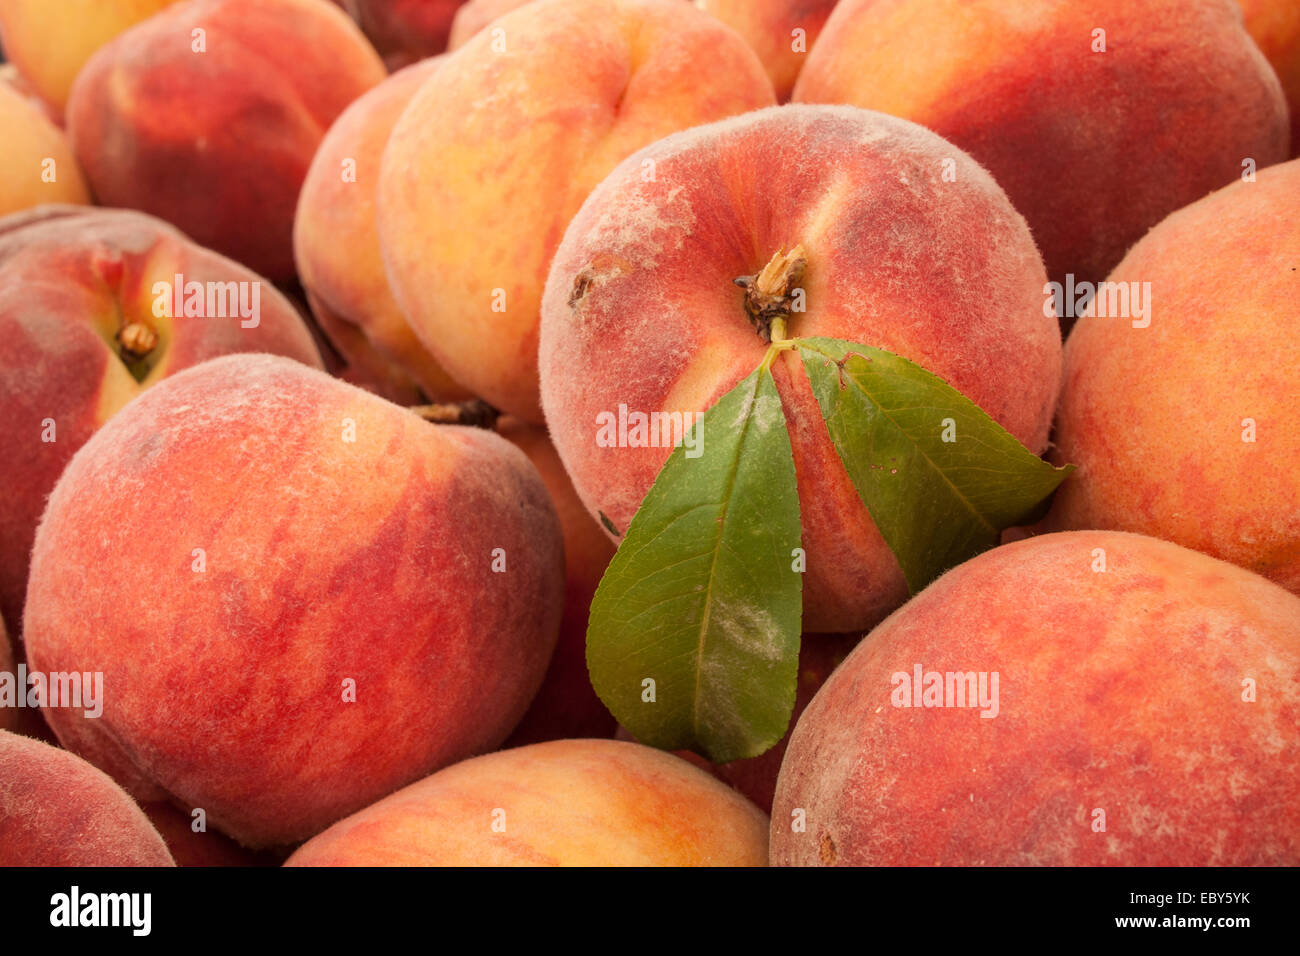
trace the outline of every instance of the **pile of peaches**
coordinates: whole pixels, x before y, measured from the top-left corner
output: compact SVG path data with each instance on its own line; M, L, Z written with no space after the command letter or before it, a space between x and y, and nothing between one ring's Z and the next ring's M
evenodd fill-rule
M1300 158L1300 3L1279 0L0 0L0 512L0 865L1300 865ZM789 333L859 342L906 357L959 390L1033 453L1074 467L1041 519L914 593L837 455L793 352L771 364L791 441L806 562L797 696L787 737L767 753L725 764L639 744L593 691L585 653L592 595L673 447L597 442L597 419L629 409L704 413L768 353L736 284L797 247L804 257ZM952 700L974 674L998 677L993 712ZM695 700L717 720L744 719L728 700ZM759 606L736 644L765 640ZM898 675L919 682L899 704Z

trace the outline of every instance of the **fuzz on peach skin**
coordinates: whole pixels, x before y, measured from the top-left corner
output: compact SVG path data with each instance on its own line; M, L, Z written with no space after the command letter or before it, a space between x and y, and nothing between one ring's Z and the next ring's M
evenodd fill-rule
M1173 544L1130 533L1086 531L1034 537L984 553L941 577L863 639L816 696L798 721L782 765L772 812L771 858L774 865L1155 866L1295 865L1300 862L1300 744L1295 736L1300 700L1300 599L1256 575ZM940 674L940 691L926 696L929 677L917 689L902 682L917 670ZM982 673L985 695L975 707Z
M1138 321L1114 314L1108 300L1092 302L1069 337L1053 457L1080 466L1059 491L1046 524L1055 529L1105 528L1138 532L1164 538L1248 568L1300 594L1300 408L1300 231L1300 159L1260 171L1256 182L1236 183L1168 217L1138 243L1108 279L1113 285L1149 299L1149 315Z
M30 664L40 671L103 672L106 704L98 720L61 708L45 712L61 743L107 771L138 799L206 810L208 824L252 848L295 842L446 764L498 747L524 712L541 681L554 646L563 601L564 563L560 526L542 481L522 453L496 434L473 428L433 425L407 410L286 358L240 354L213 360L152 387L117 414L72 458L51 496L34 545L24 633Z
M72 753L0 729L0 866L84 866L99 867L175 865L161 836L130 797L106 775Z

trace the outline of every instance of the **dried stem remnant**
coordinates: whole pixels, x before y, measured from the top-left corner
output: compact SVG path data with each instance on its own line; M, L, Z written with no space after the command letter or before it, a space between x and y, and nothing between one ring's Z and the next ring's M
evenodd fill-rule
M479 399L464 402L435 404L414 407L410 410L428 421L441 424L454 424L493 430L501 413L498 409Z
M140 322L131 322L122 326L119 330L116 337L121 348L123 357L129 361L138 361L149 355L158 344L158 334L148 326Z
M797 245L788 252L780 249L762 270L756 275L739 277L732 281L745 290L744 308L762 341L770 343L772 324L776 319L788 319L793 313L796 294L803 280L807 262L805 251L802 245Z

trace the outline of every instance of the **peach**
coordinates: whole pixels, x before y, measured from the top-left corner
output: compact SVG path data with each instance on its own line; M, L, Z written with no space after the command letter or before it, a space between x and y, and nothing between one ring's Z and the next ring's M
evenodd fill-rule
M1094 300L1069 336L1053 456L1080 466L1061 489L1047 523L1055 529L1114 528L1160 537L1248 568L1300 594L1300 479L1294 471L1300 456L1300 381L1298 267L1300 263L1300 159L1259 172L1257 181L1236 183L1168 217L1132 249L1108 280L1132 294L1149 282L1149 314L1140 320L1116 316L1108 298Z
M232 261L196 245L166 223L135 212L66 206L42 208L0 219L0 421L0 443L6 450L6 470L14 477L0 506L0 612L19 633L30 549L45 500L67 461L95 430L136 395L171 374L213 357L237 351L273 352L318 366L320 361L309 335L292 306L266 281ZM206 293L188 316L175 308L176 276L186 285L199 282ZM209 313L207 292L220 292Z
M411 412L289 359L241 354L215 359L150 388L101 428L71 460L51 496L34 545L25 624L29 662L41 672L100 671L108 692L100 719L62 708L46 715L62 743L107 771L141 801L170 800L183 810L204 808L208 824L252 848L294 842L445 765L498 746L522 716L541 681L556 640L563 596L563 541L547 490L523 454L499 436L479 429L429 424Z
M739 32L755 50L764 64L780 101L788 101L806 58L838 0L694 0L695 6L715 16Z
M702 771L669 754L633 743L605 740L561 740L508 750L462 762L407 788L342 821L305 843L285 864L295 866L765 866L767 817L749 802Z
M89 195L71 148L64 134L39 108L11 84L0 82L0 128L7 147L0 155L0 216L48 203L89 204Z
M433 402L457 401L471 397L451 380L420 343L391 295L380 251L375 212L382 151L402 110L441 60L433 57L400 71L352 103L328 130L309 168L300 196L294 226L294 248L298 271L312 311L325 334L353 372L349 379L367 383L386 397L419 405L420 393Z
M1291 156L1300 156L1300 6L1290 0L1237 0L1244 13L1246 28L1277 73L1286 95L1290 111L1292 127Z
M344 5L391 68L399 69L421 59L439 54L445 51L454 16L466 0L345 0Z
M123 31L169 6L178 0L0 0L0 35L7 58L14 63L32 87L54 110L57 115L62 115L74 78L93 53Z
M507 418L500 421L498 432L522 450L537 469L554 502L563 530L565 558L565 589L564 608L556 648L544 680L530 708L508 740L510 747L553 739L611 736L617 723L593 690L586 665L586 636L590 604L615 548L603 530L585 509L544 429Z
M460 47L495 19L535 0L469 0L457 9L451 25L448 42L448 49L454 50Z
M1099 0L1095 2L1026 4L1023 0L842 0L830 17L799 79L793 98L799 102L846 103L905 117L930 128L967 151L991 172L1029 222L1052 280L1100 281L1144 233L1168 214L1239 177L1248 158L1261 167L1287 159L1290 137L1285 99L1275 74L1247 33L1234 0Z
M673 131L774 103L771 87L754 53L729 28L675 0L539 0L499 19L500 37L485 31L455 52L426 80L395 127L384 155L378 206L379 235L394 294L420 339L455 381L502 410L533 423L541 421L536 370L539 306L550 260L569 221L590 190L625 156Z
M120 787L99 770L69 752L0 729L0 866L174 866L164 841L142 811Z
M293 278L292 227L297 197L308 167L326 129L345 107L387 75L377 55L344 12L318 0L193 0L168 9L124 33L95 54L78 76L68 104L68 124L74 148L97 199L106 205L140 209L173 223L201 244L209 246L278 281Z
M922 365L961 391L1035 453L1044 448L1057 395L1061 357L1059 329L1042 304L1045 274L1027 227L995 182L962 151L913 123L854 108L795 106L770 109L674 135L632 156L595 190L572 222L555 257L543 304L540 362L543 402L554 442L588 511L624 532L671 450L664 447L604 447L597 440L597 416L625 407L643 413L703 412L759 365L768 347L751 324L736 277L757 274L780 250L804 247L806 311L789 318L790 336L827 336L887 349ZM787 351L772 366L793 445L807 565L803 583L804 630L841 633L868 628L908 596L903 574L843 469L797 354Z
M792 735L779 778L772 819L771 856L775 865L1296 865L1300 860L1300 745L1295 730L1300 701L1300 600L1272 583L1239 568L1156 539L1116 532L1077 532L1034 537L986 552L943 576L864 638L814 698Z

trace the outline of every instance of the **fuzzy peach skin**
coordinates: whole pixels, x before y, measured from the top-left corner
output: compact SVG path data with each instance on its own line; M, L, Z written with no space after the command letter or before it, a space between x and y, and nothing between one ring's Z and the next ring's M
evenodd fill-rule
M391 68L399 69L421 59L445 52L454 16L466 0L345 0L343 6L350 13Z
M1237 0L1243 11L1247 30L1259 46L1277 73L1286 95L1291 113L1292 133L1291 156L1300 155L1300 6L1292 0Z
M9 83L0 83L0 134L6 145L0 153L0 216L48 203L88 204L90 200L86 185L65 135L38 106Z
M1098 316L1095 304L1086 311L1069 337L1053 457L1080 466L1059 492L1046 524L1055 529L1108 528L1154 535L1241 565L1300 594L1300 433L1295 424L1300 415L1300 271L1300 159L1260 171L1256 183L1236 183L1170 216L1137 244L1109 279L1117 284L1150 283L1151 322Z
M470 0L458 8L454 17L449 34L448 49L453 50L459 48L496 18L534 1L535 0Z
M985 553L943 576L864 639L817 695L798 722L782 765L772 816L771 857L774 865L1129 865L1162 866L1295 865L1300 861L1300 600L1272 583L1239 568L1156 539L1116 532L1076 532L1035 537ZM996 716L987 719L953 694L944 707L897 706L907 690L894 675L913 675L917 664L926 672L999 675Z
M13 477L0 503L0 612L19 632L30 549L45 499L70 457L98 427L139 393L172 374L210 358L234 352L272 352L320 367L320 360L309 333L290 303L268 282L234 262L193 243L164 222L136 212L66 206L48 206L0 219L0 442L6 450L6 473ZM155 283L174 285L177 273L187 282L236 282L259 295L259 316L246 320L239 315L171 318L154 314L160 295ZM144 324L159 337L137 380L124 358L118 330L130 323Z
M382 62L344 12L320 0L192 0L170 9L131 29L95 54L78 76L68 104L68 126L76 152L95 195L102 204L139 209L172 222L197 241L232 257L275 280L289 280L294 274L292 228L298 193L312 158L327 128L347 105L386 76ZM192 30L203 29L206 52L194 52Z
M523 454L499 436L476 429L434 425L367 392L285 358L245 355L216 359L151 388L113 418L72 459L50 498L34 547L25 636L31 666L41 671L103 671L106 701L102 718L90 720L67 708L46 713L62 743L108 771L140 800L171 799L180 809L204 808L208 824L252 848L294 842L447 764L498 746L521 717L543 677L554 645L563 600L563 544L558 521L544 486ZM124 584L151 581L147 595Z
M612 736L617 722L593 690L586 665L586 637L589 609L596 590L615 550L607 535L582 504L545 430L508 417L499 422L498 432L522 450L537 469L552 498L562 526L565 548L565 601L557 646L541 688L507 743L516 746L553 739Z
M598 415L619 410L703 412L759 365L767 349L749 321L735 277L758 273L778 251L803 244L807 259L805 310L789 321L790 336L827 336L884 348L917 362L960 390L1036 453L1044 448L1059 384L1061 352L1058 324L1044 313L1042 264L1023 220L991 177L957 148L912 123L854 108L797 106L770 109L675 135L631 157L595 190L571 224L554 261L543 305L540 358L543 401L554 442L587 508L624 532L671 450L665 447L602 447L596 443ZM835 452L799 357L786 351L773 366L792 441L807 564L803 585L805 631L859 632L875 623L908 596L902 572L869 515ZM640 173L649 162L657 172L651 182Z
M379 235L394 294L421 340L456 382L503 410L534 424L541 421L536 370L539 306L548 266L568 223L588 193L623 157L671 132L774 103L771 87L754 53L729 28L675 0L540 0L497 20L507 53L495 52L492 32L482 33L451 55L422 87L396 125L384 155L378 207Z
M712 777L675 756L634 743L608 740L560 740L504 751L460 763L407 788L346 819L304 844L287 862L287 866L761 866L767 863L767 815Z
M62 115L74 78L93 53L123 31L169 6L178 0L0 0L0 39L6 56L58 115Z
M764 64L780 101L788 101L807 56L838 0L694 0L695 6L713 15L739 32L757 53Z
M132 799L106 775L73 754L26 737L0 730L0 867L23 866L175 866L162 838Z
M382 153L394 124L423 81L437 68L441 58L431 58L401 70L351 104L329 129L313 159L299 197L294 226L294 247L298 273L314 315L332 344L361 380L375 382L378 390L397 396L409 395L409 404L419 404L419 391L431 402L469 399L468 392L456 385L422 346L391 295L381 255L375 216L375 203Z
M1028 221L1053 281L1073 273L1081 282L1102 280L1134 242L1166 215L1239 177L1246 157L1261 167L1287 159L1290 137L1286 105L1278 79L1246 31L1234 0L1097 0L1087 3L1027 3L1023 0L841 0L801 72L795 101L852 104L915 120L957 144L988 168ZM1093 52L1093 30L1106 30L1106 53Z

